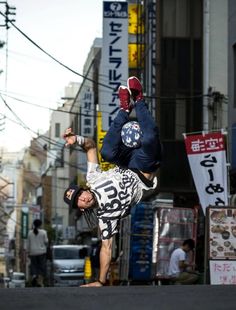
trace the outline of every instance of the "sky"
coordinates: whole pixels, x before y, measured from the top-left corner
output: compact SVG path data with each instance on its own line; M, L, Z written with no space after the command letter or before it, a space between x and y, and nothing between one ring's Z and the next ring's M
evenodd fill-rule
M30 145L30 141L38 133L45 133L49 126L51 112L48 108L55 109L61 105L65 87L71 82L81 82L82 78L59 65L28 40L20 31L25 34L40 47L55 58L78 73L82 74L85 61L95 38L102 37L102 12L103 0L10 0L7 5L16 7L16 16L10 16L16 20L14 24L21 30L19 31L12 26L6 31L5 27L0 27L0 40L9 43L0 50L0 71L4 70L0 75L0 148L4 147L10 152L18 151ZM30 130L24 128L20 125L16 115ZM0 11L5 13L5 5L0 3ZM4 24L4 18L0 15L0 24ZM6 116L5 121L1 119ZM38 105L46 108L38 107Z

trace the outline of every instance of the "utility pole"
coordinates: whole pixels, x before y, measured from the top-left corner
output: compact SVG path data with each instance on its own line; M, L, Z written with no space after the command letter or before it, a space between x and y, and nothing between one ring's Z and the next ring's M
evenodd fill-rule
M9 23L14 22L17 20L11 18L11 15L15 16L16 14L16 7L8 5L7 1L0 1L0 4L5 4L5 14L2 14L2 16L5 16L5 24L0 24L0 27L6 27L7 31L10 27Z
M9 19L9 15L11 15L15 16L16 14L16 7L10 6L9 7L8 3L6 3L6 13L5 11L6 18L5 16L6 29L9 29L10 28L9 23L10 22L14 22L17 20L13 19Z
M210 0L204 0L203 3L203 94L205 95L208 93L209 87L209 58L210 26ZM209 100L207 96L204 96L203 99L203 122L202 127L204 131L208 131L209 127L209 117L208 104L209 104L208 100Z
M5 88L7 84L7 71L8 51L8 30L10 27L10 23L15 22L15 19L11 18L11 15L16 15L16 7L8 5L8 2L6 1L0 1L0 14L1 12L0 18L5 18L5 22L3 25L1 19L0 21L0 27L5 27L7 31L6 34L6 42L1 40L0 41L0 48L3 48L6 43L6 63L5 82ZM4 115L0 115L0 132L4 130L5 128L5 117ZM0 68L0 74L2 74L4 72L2 68ZM3 13L2 6L5 6L5 13Z

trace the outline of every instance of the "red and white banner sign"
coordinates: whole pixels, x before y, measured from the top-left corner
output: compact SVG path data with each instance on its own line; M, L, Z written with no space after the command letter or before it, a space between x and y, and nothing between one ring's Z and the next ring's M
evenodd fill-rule
M219 132L215 133L210 133L206 134L185 136L185 144L189 162L196 188L203 211L205 212L206 207L211 206L228 206L228 200L227 177L226 154L223 134Z

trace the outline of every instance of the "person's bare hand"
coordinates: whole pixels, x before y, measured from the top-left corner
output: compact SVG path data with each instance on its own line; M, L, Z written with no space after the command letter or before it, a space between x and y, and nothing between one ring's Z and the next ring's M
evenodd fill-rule
M64 134L63 133L63 137L66 142L65 146L73 145L76 141L76 135L73 133L72 128L67 128Z

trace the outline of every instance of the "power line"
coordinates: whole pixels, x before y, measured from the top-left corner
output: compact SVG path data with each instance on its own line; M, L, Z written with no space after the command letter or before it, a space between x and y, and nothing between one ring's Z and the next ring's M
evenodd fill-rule
M0 91L1 96L5 96L14 100L27 104L51 111L66 113L70 114L87 116L87 114L84 114L80 112L75 112L57 109L55 109L47 107L37 104L21 99L7 94L2 94L4 93ZM170 100L188 100L206 97L212 98L214 96L212 95L195 95L197 96L192 96L176 97L172 97L166 96L168 97L156 96L145 96L145 98L150 99ZM226 98L225 99L221 99L226 103L229 101ZM103 111L100 112L104 113L108 113L109 112ZM101 104L101 106L105 106L105 104ZM180 104L178 102L174 104Z
M68 66L64 64L46 51L42 48L34 41L20 29L11 21L9 19L9 21L14 28L19 32L28 40L35 46L45 54L63 67L75 74L81 77L85 80L87 80L101 86L114 90L114 88L102 83L96 81L86 75L86 76L79 73L73 69ZM176 97L152 96L146 96L146 98L167 100L172 99L178 100L191 99L198 98L207 97L210 95L208 94L199 94L201 95L197 95L185 97ZM0 14L5 17L6 17L6 15L0 11Z
M57 160L62 162L62 164L65 164L73 168L75 168L79 169L80 167L79 165L71 164L71 163L64 160L57 156L53 151L54 150L47 150L48 157L52 159ZM31 137L34 139L40 138L46 142L52 145L58 146L58 140L55 140L48 137L44 135L38 135L37 133L30 129L30 131L37 135L37 137ZM23 127L24 126L20 123L10 119L11 118L5 117L9 120ZM38 152L40 151L38 149L34 149L31 145L27 148L30 150L34 150ZM62 151L62 150L64 147L65 146L61 144L61 146L59 146L58 151ZM44 145L39 142L41 141L37 140L37 142L43 149L44 147ZM79 151L83 151L80 148L75 146L75 149ZM43 155L43 151L42 149L42 153ZM0 114L1 116L1 112Z
M68 66L64 64L46 51L42 48L27 35L21 30L11 21L9 19L10 24L20 33L29 41L40 50L45 54L56 62L63 67L75 74L98 85L114 90L114 88L102 83L100 83L90 78L79 73L73 69ZM4 17L6 18L6 15L0 11L0 14Z

